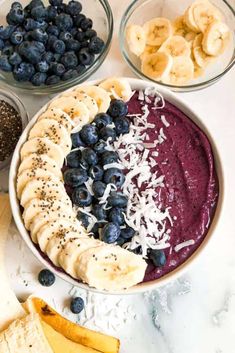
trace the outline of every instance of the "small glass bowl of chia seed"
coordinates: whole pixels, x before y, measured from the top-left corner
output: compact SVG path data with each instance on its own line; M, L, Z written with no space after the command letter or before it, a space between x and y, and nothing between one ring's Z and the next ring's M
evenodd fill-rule
M9 164L13 153L17 143L22 133L28 122L28 115L25 108L23 104L17 96L12 92L8 90L1 88L0 91L0 170L6 168Z

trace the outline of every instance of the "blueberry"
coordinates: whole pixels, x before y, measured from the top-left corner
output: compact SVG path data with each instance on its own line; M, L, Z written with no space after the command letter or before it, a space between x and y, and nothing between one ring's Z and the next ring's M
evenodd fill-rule
M56 40L58 40L57 36L53 35L54 34L50 34L48 35L48 39L46 45L46 46L48 50L51 50L51 48L53 44Z
M114 129L110 127L104 127L99 131L99 135L101 139L105 140L105 141L109 139L110 141L114 141L116 138L116 133Z
M44 269L40 271L38 275L38 280L41 285L44 286L48 287L53 285L55 282L55 276L51 271L47 269Z
M75 16L73 20L74 26L79 27L80 27L82 21L87 17L84 16L86 15L80 14L76 16L76 18Z
M67 69L75 69L77 67L78 63L78 61L77 57L74 52L70 51L68 52L66 52L61 58L61 62L65 67Z
M97 154L102 154L106 149L107 145L105 141L101 139L93 146L93 148Z
M74 148L81 147L85 146L84 142L82 140L79 132L71 134L72 145Z
M25 16L23 9L19 7L15 7L17 8L12 8L9 13L8 16L9 14L9 19L15 24L19 24L24 22Z
M0 50L2 50L3 49L5 45L3 40L0 38Z
M18 2L13 2L11 5L11 9L17 8L21 8L22 10L22 5Z
M37 71L44 73L46 73L49 69L49 65L46 60L43 60L36 64L36 66L35 66Z
M113 184L117 186L118 188L122 186L125 180L125 177L123 173L120 169L116 168L108 168L104 173L104 177L103 179L106 184L112 183Z
M83 207L90 206L92 202L92 196L86 188L87 187L81 186L79 187L78 187L73 191L72 198L74 204Z
M99 136L98 138L98 133L97 128L93 125L88 124L84 126L83 127L80 132L80 136L83 142L87 144L88 145L93 145L98 142Z
M72 39L72 37L71 33L66 31L67 32L61 32L59 36L59 39L66 42L67 41L71 39Z
M62 76L62 80L64 81L74 78L78 76L78 74L77 70L73 69L70 69L66 71Z
M124 117L117 117L114 122L115 126L115 128L117 135L124 134L128 133L130 129L130 123L128 119Z
M70 30L70 32L73 38L75 38L78 31L78 28L74 27L73 26Z
M91 221L91 217L84 213L85 212L79 211L78 210L77 217L77 218L82 224L85 228L89 228L88 227Z
M28 19L25 19L24 24L24 28L27 30L25 31L30 31L36 29L37 27L37 23L34 19L30 18L26 18Z
M0 69L6 72L11 72L13 70L12 66L9 61L8 58L8 56L6 55L1 55L0 58Z
M96 36L97 36L97 32L96 31L92 29L89 29L85 32L81 32L84 33L85 38L90 39Z
M84 302L82 298L80 297L76 297L72 299L70 305L70 310L75 314L79 314L84 308Z
M5 27L1 26L0 27L0 38L4 40L9 39L11 35L15 30L15 26L13 25L9 25Z
M86 37L85 34L87 32L84 32L80 30L80 32L79 30L76 34L76 39L80 42L84 41Z
M34 7L31 11L31 15L33 19L37 20L41 20L45 19L47 14L46 9L42 6L38 6Z
M49 3L53 6L60 6L63 2L63 0L49 0Z
M96 152L91 148L86 148L82 150L82 158L91 166L93 166L97 164L98 160L98 158Z
M47 84L45 85L51 85L56 84L60 81L60 77L56 75L52 75L48 76L45 83Z
M90 18L86 18L82 20L80 24L80 28L84 31L85 31L92 28L93 22Z
M38 41L32 41L31 44L33 45L39 50L40 54L44 54L45 52L45 47L43 43Z
M45 83L45 82L47 78L47 74L42 72L38 72L34 74L31 79L31 83L35 86L39 86Z
M86 69L85 65L81 64L79 64L76 68L77 74L79 75L85 72L86 70Z
M13 46L9 44L7 46L6 44L2 50L2 54L9 56L13 54L14 50Z
M37 41L44 43L46 43L48 38L48 34L46 32L39 28L37 28L30 32L31 38Z
M34 7L40 6L44 6L43 3L43 1L41 0L32 0L27 6L27 10L31 11Z
M65 68L63 64L59 63L51 63L50 68L51 72L55 74L55 75L62 76L65 72Z
M101 221L106 220L107 216L107 213L103 206L99 204L93 204L92 209L92 214L96 217L98 221Z
M78 41L74 39L71 39L67 40L65 44L66 44L66 50L68 50L69 52L69 50L77 52L75 51L78 51L80 49L80 45L79 41Z
M22 59L20 55L16 52L14 52L9 58L9 63L14 66L17 65L19 65L22 61Z
M125 102L121 100L115 99L116 100L112 100L109 108L108 112L113 118L120 117L124 117L126 116L128 112L128 108L126 103Z
M66 3L62 3L58 6L57 7L58 14L61 14L66 13L67 5Z
M80 163L80 167L88 172L89 171L89 167L90 167L87 162L83 159L81 157Z
M112 151L104 151L106 152L102 153L101 158L102 165L118 162L119 158L118 154L116 153L118 152Z
M96 36L92 38L91 38L90 42L88 46L90 53L94 54L98 54L101 53L105 45L104 41L100 38Z
M126 196L120 192L111 192L110 196L108 198L108 205L114 207L126 207L128 202L128 200Z
M106 188L106 185L101 181L94 181L92 187L93 192L95 197L98 198L102 197Z
M132 228L128 226L127 226L121 230L121 237L125 239L131 239L135 234L135 230Z
M92 64L94 60L94 55L90 53L89 52L87 48L83 48L79 50L78 55L79 62L83 64L84 65L88 66ZM81 44L80 45L81 47Z
M35 64L41 61L41 55L40 51L32 42L26 41L19 45L18 51L20 55L29 61L30 63Z
M13 71L13 75L15 79L15 80L20 81L26 81L30 80L33 75L34 75L35 71L34 67L32 64L24 62L21 62L20 64L15 67Z
M49 5L46 9L46 20L49 21L47 22L54 21L55 18L58 14L56 8L50 5L50 7Z
M57 37L58 37L60 32L59 31L58 27L54 25L49 25L47 28L47 33L51 35L53 35Z
M126 239L125 239L120 236L119 237L115 243L120 246L122 246L126 241Z
M95 223L92 228L90 232L93 233L94 238L97 239L99 238L99 223Z
M81 185L85 182L86 182L88 178L87 173L84 169L80 168L69 168L71 169L67 169L64 174L64 182L68 185L72 187L76 187Z
M12 19L10 15L10 11L6 16L6 20L9 25L15 25L15 23Z
M92 166L89 170L89 175L92 179L97 181L98 180L102 180L103 174L104 172L101 166L97 164L97 165Z
M166 256L164 251L162 250L151 249L149 253L149 257L153 262L156 267L161 267L165 265L166 263Z
M35 21L36 28L40 28L45 31L47 29L48 25L46 21L42 19L38 19L40 20Z
M16 45L22 43L22 42L24 38L22 33L20 32L13 32L11 35L10 39L12 43Z
M80 166L81 152L82 151L77 150L75 151L71 151L66 157L67 165L68 167L77 168Z
M55 53L63 54L65 51L65 43L63 41L56 39L58 40L56 40L52 43L51 48Z
M112 124L113 120L112 120L111 116L105 113L100 113L96 115L94 121L98 129L100 129L108 125Z
M108 218L109 221L115 223L119 225L122 225L125 221L125 219L123 213L124 212L122 208L116 207L113 208L109 211Z
M54 54L52 52L48 51L46 52L42 55L42 61L47 61L45 62L50 63L54 61Z
M110 222L111 223L107 223L103 228L101 232L101 240L107 243L112 243L116 242L116 241L119 237L121 232L120 228L117 224Z
M69 1L66 8L66 12L72 16L77 16L82 10L82 6L80 2L73 0L71 1Z
M55 23L59 29L59 30L64 31L66 31L72 28L73 24L73 21L70 15L64 13L60 13L55 19Z

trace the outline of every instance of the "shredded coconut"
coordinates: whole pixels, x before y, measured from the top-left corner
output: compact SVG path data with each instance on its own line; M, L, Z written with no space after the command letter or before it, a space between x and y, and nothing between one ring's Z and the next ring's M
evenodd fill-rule
M186 247L189 246L196 244L194 243L196 242L192 239L191 239L189 240L188 240L179 244L177 244L174 248L175 252L177 252L181 250L181 249Z

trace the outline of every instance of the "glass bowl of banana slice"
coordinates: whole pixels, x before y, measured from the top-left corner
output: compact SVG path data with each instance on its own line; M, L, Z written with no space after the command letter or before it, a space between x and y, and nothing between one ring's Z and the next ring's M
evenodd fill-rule
M134 0L126 10L121 21L119 33L121 50L124 58L132 70L140 77L162 85L179 92L191 91L204 88L214 83L232 68L235 62L235 10L227 1L221 0L149 0Z

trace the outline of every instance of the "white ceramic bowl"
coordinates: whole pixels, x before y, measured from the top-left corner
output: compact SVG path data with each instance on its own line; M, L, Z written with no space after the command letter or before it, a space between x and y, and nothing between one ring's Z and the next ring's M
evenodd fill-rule
M75 280L64 272L55 269L41 254L37 249L31 240L30 236L23 223L19 202L17 198L15 185L18 167L20 162L20 150L22 145L26 140L29 132L39 116L47 109L48 104L41 108L37 114L32 119L24 131L16 147L11 163L9 181L9 188L10 200L14 219L20 234L32 252L44 266L48 268L57 275L73 285L95 292L110 294L127 294L143 292L155 288L159 287L176 278L182 274L196 260L207 245L215 230L221 211L224 191L223 180L223 174L221 162L216 146L215 142L199 117L183 100L167 89L163 88L156 84L158 91L162 94L164 98L177 107L195 122L207 135L211 143L214 153L215 163L219 181L219 187L220 191L218 203L214 218L207 234L201 245L197 249L184 263L168 274L158 279L151 281L139 284L129 289L113 293L99 291ZM154 84L138 79L127 78L129 81L133 89L139 89L143 90L150 85L154 87ZM96 84L101 81L96 81L88 82L88 84ZM65 92L73 91L74 87Z

